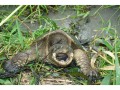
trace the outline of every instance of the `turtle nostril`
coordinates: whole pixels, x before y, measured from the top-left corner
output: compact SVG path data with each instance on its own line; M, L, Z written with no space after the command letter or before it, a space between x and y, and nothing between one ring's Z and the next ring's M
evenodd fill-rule
M69 56L65 53L58 53L57 55L56 53L56 57L58 60L62 60L66 61L68 57Z

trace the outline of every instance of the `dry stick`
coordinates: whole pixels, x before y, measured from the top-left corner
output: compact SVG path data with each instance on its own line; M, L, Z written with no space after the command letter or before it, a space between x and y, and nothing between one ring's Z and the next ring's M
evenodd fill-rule
M18 6L9 16L6 17L8 18L3 19L0 24L1 27L5 22L7 22L8 21L10 17L16 13L23 5Z
M46 81L53 81L64 82L73 82L69 80L55 79L52 79L54 78L50 79L49 78L47 79L43 79Z

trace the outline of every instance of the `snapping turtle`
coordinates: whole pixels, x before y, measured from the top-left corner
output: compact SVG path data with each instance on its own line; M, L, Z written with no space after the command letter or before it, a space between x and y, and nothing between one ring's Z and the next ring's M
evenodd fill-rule
M88 57L84 50L82 48L79 42L72 36L68 34L61 30L57 30L48 33L39 38L31 45L30 49L23 52L17 53L12 59L7 61L4 65L4 68L7 72L12 73L18 72L21 66L23 66L27 63L31 61L36 59L38 57L42 60L44 60L57 66L61 67L65 67L69 65L72 61L73 60L75 60L77 65L81 67L81 72L82 70L83 74L90 76L97 76L97 71L91 67L89 58Z

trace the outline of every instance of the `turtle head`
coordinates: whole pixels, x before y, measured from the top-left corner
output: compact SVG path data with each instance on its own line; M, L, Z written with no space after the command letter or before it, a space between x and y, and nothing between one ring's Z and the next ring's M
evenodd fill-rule
M51 61L51 63L52 63L58 66L63 67L67 66L68 65L72 62L73 58L73 52L72 48L68 45L57 44L53 45L51 48L50 46L50 50L49 48L51 55L50 53L49 57Z

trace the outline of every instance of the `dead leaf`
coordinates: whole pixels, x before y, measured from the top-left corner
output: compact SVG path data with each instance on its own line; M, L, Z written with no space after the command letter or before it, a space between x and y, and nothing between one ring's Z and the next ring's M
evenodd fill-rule
M104 70L115 70L115 66L106 66L102 68L99 69Z

